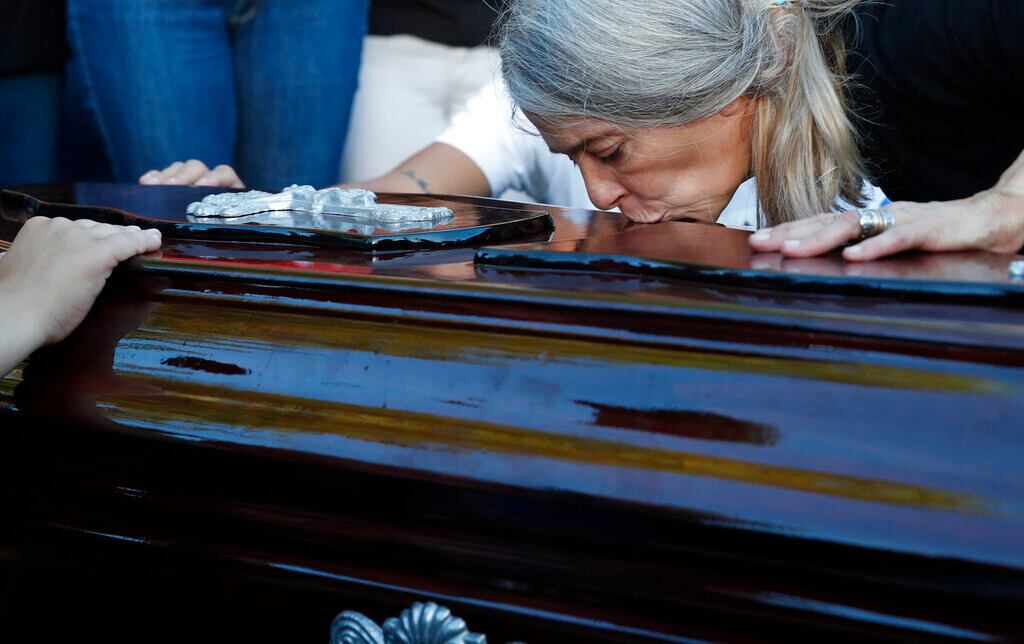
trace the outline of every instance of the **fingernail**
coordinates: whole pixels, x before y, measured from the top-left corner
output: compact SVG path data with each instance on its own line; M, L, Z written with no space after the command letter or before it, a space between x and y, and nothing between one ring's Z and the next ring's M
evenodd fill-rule
M752 263L751 267L756 270L767 270L772 266L766 262L757 261Z
M770 239L771 236L770 233L763 231L758 231L751 236L751 240L758 241L764 241Z
M802 240L796 239L791 239L783 241L783 247L791 249L801 246Z
M856 246L851 246L845 249L844 254L849 255L858 256L862 254L864 249L859 245L854 245Z

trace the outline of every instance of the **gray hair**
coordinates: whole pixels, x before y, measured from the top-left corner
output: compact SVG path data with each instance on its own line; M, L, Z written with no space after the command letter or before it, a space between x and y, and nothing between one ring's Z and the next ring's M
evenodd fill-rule
M779 5L775 0L514 0L506 13L500 44L503 74L512 98L523 111L554 121L592 117L620 125L643 128L681 125L715 114L743 95L757 99L752 140L752 171L757 176L761 223L772 225L832 209L840 199L860 205L865 175L844 100L844 48L835 28L859 0L796 0Z

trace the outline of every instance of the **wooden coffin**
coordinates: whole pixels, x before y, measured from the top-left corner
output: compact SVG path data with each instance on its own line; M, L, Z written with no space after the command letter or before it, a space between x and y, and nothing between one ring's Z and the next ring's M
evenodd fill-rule
M185 205L206 193L193 188L77 185L4 192L0 239L11 239L23 219L34 213L130 222L136 215L159 220L166 237L161 254L136 259L118 271L83 327L0 381L5 629L55 638L98 632L111 641L327 641L332 618L343 610L356 610L379 622L420 600L441 603L492 642L616 642L718 640L1014 640L1024 633L1024 324L1022 286L1007 276L1010 257L983 253L904 257L852 267L836 257L796 261L749 253L745 232L691 223L631 225L616 215L469 198L387 195L381 201L449 206L465 219L502 208L506 221L533 221L504 236L482 231L388 247L320 243L265 231L201 231L180 222Z

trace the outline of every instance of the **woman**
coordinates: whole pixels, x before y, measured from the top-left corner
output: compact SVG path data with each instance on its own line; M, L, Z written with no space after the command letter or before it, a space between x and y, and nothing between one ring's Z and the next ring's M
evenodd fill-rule
M613 0L525 0L513 5L502 46L503 72L512 97L553 149L566 153L580 164L593 201L601 207L619 206L632 220L649 221L719 212L746 173L756 176L760 224L780 227L753 235L750 242L760 251L781 250L791 256L812 256L863 236L883 233L844 250L846 259L860 261L911 248L946 251L974 247L1014 253L1024 240L1024 156L990 189L969 198L940 205L894 204L884 214L875 210L811 218L816 212L840 212L845 204L864 205L864 170L845 104L843 21L857 3L843 0L788 0L728 2L654 0L642 3ZM993 116L998 106L989 103L987 113Z
M800 2L696 0L594 0L529 0L513 4L502 43L503 73L512 98L538 128L551 149L568 154L579 165L596 206L618 206L633 220L651 222L684 216L709 219L722 211L738 187L751 175L756 176L760 225L784 223L849 204L862 206L866 202L864 173L844 101L841 72L843 45L835 31L839 20L856 4L855 0L804 0Z

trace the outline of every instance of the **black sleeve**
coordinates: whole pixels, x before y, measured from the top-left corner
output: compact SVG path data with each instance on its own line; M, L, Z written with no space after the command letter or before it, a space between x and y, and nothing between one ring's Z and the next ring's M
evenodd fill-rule
M1024 148L1024 0L884 0L864 3L859 11L855 27L850 32L849 68L856 84L852 92L852 108L864 141L862 147L878 182L891 198L921 201L960 198L991 186Z

